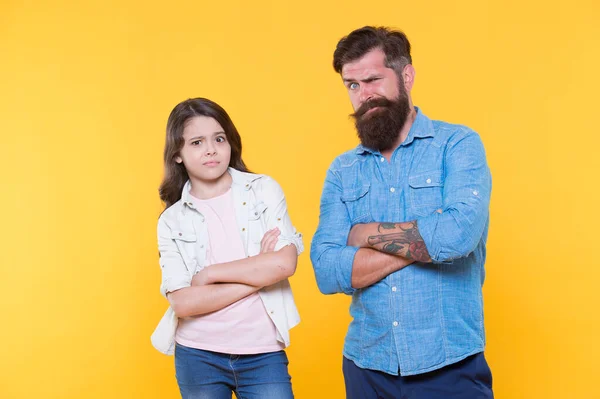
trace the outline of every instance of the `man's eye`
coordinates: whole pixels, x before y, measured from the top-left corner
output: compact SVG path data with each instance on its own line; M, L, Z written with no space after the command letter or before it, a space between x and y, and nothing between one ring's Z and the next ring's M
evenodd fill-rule
M359 84L355 82L353 82L349 84L348 87L350 90L354 90L358 88L359 86Z

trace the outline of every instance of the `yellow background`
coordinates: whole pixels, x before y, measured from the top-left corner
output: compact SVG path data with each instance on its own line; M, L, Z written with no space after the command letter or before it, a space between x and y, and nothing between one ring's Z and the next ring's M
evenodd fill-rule
M172 2L160 7L146 1L27 2L4 0L0 6L1 249L0 254L0 398L178 398L172 359L153 350L148 338L167 305L158 291L160 277L155 239L156 220L162 208L156 191L162 175L161 160L166 119L174 104L191 96L205 96L218 102L229 112L243 137L245 162L255 171L274 175L286 192L293 221L305 236L307 248L292 283L303 321L292 333L291 372L297 398L343 398L341 351L348 319L348 297L320 295L316 287L307 251L318 220L318 203L326 169L334 157L358 143L347 115L352 111L343 86L331 66L333 48L340 37L365 24L389 25L405 30L412 42L416 78L413 99L429 117L468 125L482 134L494 178L485 301L488 344L486 355L493 371L496 398L600 398L597 378L600 334L598 236L598 190L600 166L598 121L600 9L597 1L412 1L278 2L274 1Z

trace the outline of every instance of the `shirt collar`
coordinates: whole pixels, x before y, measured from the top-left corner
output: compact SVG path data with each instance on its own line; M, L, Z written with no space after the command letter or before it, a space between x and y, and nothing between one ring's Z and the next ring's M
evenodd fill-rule
M415 106L415 109L417 113L415 120L412 125L406 138L401 145L405 146L410 144L415 138L419 138L434 137L434 131L432 123L430 119L422 113L422 112L419 108Z
M262 175L250 173L239 171L229 166L228 171L232 177L232 186L236 186L247 191L250 190L252 183L256 180L262 177ZM191 188L191 182L188 180L184 185L182 192L181 199L184 204L190 207L194 207L191 196L190 192Z

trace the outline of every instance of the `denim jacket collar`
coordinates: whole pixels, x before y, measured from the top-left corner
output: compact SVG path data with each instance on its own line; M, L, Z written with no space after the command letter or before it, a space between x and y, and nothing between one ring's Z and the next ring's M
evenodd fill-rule
M228 171L232 178L232 187L234 186L238 189L246 191L250 190L253 182L263 177L263 175L250 173L239 171L229 166ZM181 196L181 200L185 206L184 207L189 207L193 209L194 207L190 192L191 188L191 183L189 179L183 187Z

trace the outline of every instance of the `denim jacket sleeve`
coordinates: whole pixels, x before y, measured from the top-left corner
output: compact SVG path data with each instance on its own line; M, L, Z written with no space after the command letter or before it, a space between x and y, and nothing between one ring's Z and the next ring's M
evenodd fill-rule
M417 219L417 225L433 262L438 263L468 256L476 247L480 241L489 217L489 206L491 191L491 176L486 160L484 147L479 136L475 132L470 131L455 135L448 143L444 161L445 175L442 213L437 213Z
M335 160L327 173L321 198L319 224L311 245L311 258L319 290L324 294L344 293L350 295L355 291L351 283L353 261L358 248L347 246L347 238L352 226L351 221L345 206L341 200L342 192L341 180L334 167Z
M292 223L287 209L287 205L284 193L280 185L275 180L268 176L264 176L261 180L263 195L266 208L265 212L266 220L266 227L268 231L276 227L280 228L280 235L274 250L278 250L286 246L291 244L295 245L298 256L304 251L302 236L295 228Z
M161 294L166 297L166 294L191 285L191 276L172 236L172 231L167 222L166 214L164 212L159 219L157 229L159 254L160 254L159 262L162 274L162 280L160 288Z

